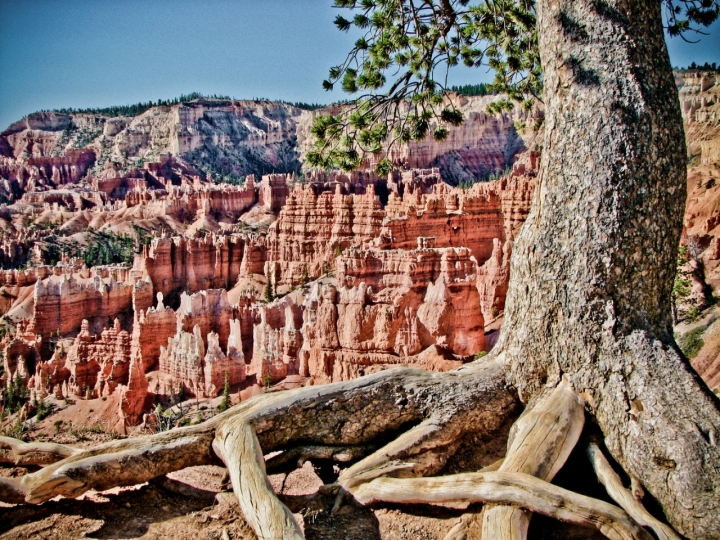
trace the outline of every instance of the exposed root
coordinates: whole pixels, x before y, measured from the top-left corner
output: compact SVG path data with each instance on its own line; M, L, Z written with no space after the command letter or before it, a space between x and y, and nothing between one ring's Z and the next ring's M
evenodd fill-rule
M305 442L304 449L314 447L306 442L322 442L312 452L330 456L334 446L366 448L381 434L423 420L390 443L346 470L343 477L349 486L389 473L419 475L437 471L457 447L464 430L487 428L488 432L498 427L516 411L516 401L504 388L499 365L490 363L462 373L431 373L414 370L391 370L346 383L259 396L219 424L213 448L229 468L234 490L247 521L260 538L302 538L302 534L291 513L276 497L267 480L261 453L280 449L296 440ZM342 500L342 490L337 499Z
M517 400L505 387L501 363L489 362L448 373L432 373L408 369L390 370L351 382L259 395L202 424L139 438L113 441L85 451L59 445L0 439L3 459L14 463L47 465L44 469L18 479L0 479L0 500L12 503L39 503L59 495L75 497L90 489L103 490L118 486L135 485L186 467L212 463L219 457L228 467L231 483L247 521L261 539L303 539L303 533L289 509L276 497L268 480L263 452L284 451L267 462L272 470L290 471L309 458L346 463L361 459L340 475L338 501L350 493L363 503L378 501L395 502L452 503L482 502L503 504L486 509L482 528L487 538L524 538L531 511L580 525L596 527L611 539L646 539L650 537L623 509L547 484L561 467L579 438L584 418L583 403L566 381L545 393L512 427L507 456L481 472L434 478L417 478L439 473L468 432L490 433L517 414ZM376 451L378 441L385 433L402 433ZM594 462L610 485L601 454ZM459 539L463 536L462 523L453 529ZM643 514L639 521L650 523Z
M461 518L448 532L444 537L443 540L466 540L468 532L474 516L473 514L464 514Z
M32 442L28 443L9 437L0 436L0 463L11 463L17 466L47 465L78 454L82 450L61 444L42 442Z
M486 502L506 505L487 509L484 522L488 538L522 538L532 511L573 523L596 526L611 539L649 538L631 517L620 509L548 484L574 447L583 427L583 403L566 381L544 394L512 427L507 456L482 472L435 478L417 478L439 473L468 432L490 433L517 414L517 400L505 387L501 362L494 361L447 373L432 373L408 369L389 370L351 382L259 395L200 425L139 438L110 442L90 450L1 439L4 459L17 463L49 464L43 469L18 479L0 479L0 501L39 503L59 495L75 498L86 491L138 484L189 466L213 463L218 457L227 465L233 489L248 522L260 539L300 539L304 537L290 510L279 501L268 481L263 452L284 451L267 462L273 470L290 471L309 458L346 463L361 459L340 474L338 501L349 492L361 502ZM401 432L399 436L376 451L378 441L384 434Z
M213 444L215 450L228 467L234 492L238 498L242 510L249 524L261 540L291 539L300 540L304 538L302 530L287 507L280 502L273 491L266 474L262 450L252 427L242 418L236 418L221 427Z
M434 419L429 419L399 436L393 441L341 473L338 481L341 486L347 490L362 483L370 481L381 476L414 477L432 474L442 468L448 458L456 450L459 443L456 433Z
M303 538L289 510L275 497L268 483L262 454L282 450L287 456L274 462L286 468L294 457L329 457L339 462L357 459L391 437L404 433L386 448L384 457L377 452L366 458L367 462L381 467L395 460L415 464L414 475L435 473L456 449L461 439L469 432L492 433L520 413L516 395L507 389L502 363L490 361L453 372L439 373L404 368L385 371L348 382L259 395L202 424L138 438L110 442L90 450L83 450L24 477L0 481L0 501L39 503L59 495L73 498L90 489L103 490L118 486L135 485L189 466L213 463L218 456L228 467L234 491L240 502L246 518L260 538ZM374 477L372 473L361 481Z
M639 525L623 510L605 502L572 492L526 474L498 472L468 473L440 477L400 479L382 477L361 485L351 490L356 499L365 505L377 502L400 503L449 504L468 502L496 503L518 507L563 521L586 527L594 527L611 540L652 540L652 536Z
M214 463L215 457L211 448L213 433L212 426L199 425L140 438L109 442L92 449L79 451L36 472L19 478L4 479L0 486L0 501L17 503L21 493L24 502L38 504L57 496L76 497L91 489L102 491L113 487L136 485L160 476L186 467Z
M624 487L620 478L612 468L600 449L595 443L591 443L588 448L588 455L599 480L605 487L611 498L615 501L639 524L651 528L659 540L681 540L680 536L667 525L654 518L634 496L632 492Z
M549 482L565 463L580 437L584 424L584 410L582 401L567 381L563 380L558 386L544 394L534 405L527 409L511 429L507 455L498 470L504 472L515 472L528 474ZM512 507L491 506L484 509L483 516L482 537L500 540L522 540L526 538L531 515L527 511Z

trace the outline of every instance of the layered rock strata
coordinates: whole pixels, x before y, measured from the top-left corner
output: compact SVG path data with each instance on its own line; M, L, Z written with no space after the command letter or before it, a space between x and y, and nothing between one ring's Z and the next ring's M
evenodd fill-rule
M203 397L214 397L223 391L226 380L228 385L233 386L244 381L246 376L246 366L241 347L240 326L239 321L231 320L228 325L230 338L226 353L220 348L218 333L209 332L204 339L199 325L195 325L191 332L180 330L168 340L167 347L161 347L159 365L161 373L167 375L161 388L164 394L173 394L179 392L181 388L192 396Z
M55 276L36 282L34 294L34 316L31 323L31 331L48 338L51 334L66 335L79 330L84 319L91 315L94 326L103 326L108 320L130 311L132 305L133 283L129 281L117 281L118 274L114 272L105 278L98 274L86 279L72 275Z
M99 335L91 334L89 325L87 320L83 320L80 332L67 352L66 368L71 372L68 384L69 391L80 397L99 397L111 395L119 385L127 385L130 365L130 336L126 331L121 329L119 322L116 318L113 327L104 329Z
M245 238L241 235L208 235L201 238L188 238L181 236L154 239L145 256L135 258L133 270L148 277L152 283L155 291L161 293L166 297L177 294L182 291L193 292L220 287L227 288L231 286L237 281L243 261L245 250Z

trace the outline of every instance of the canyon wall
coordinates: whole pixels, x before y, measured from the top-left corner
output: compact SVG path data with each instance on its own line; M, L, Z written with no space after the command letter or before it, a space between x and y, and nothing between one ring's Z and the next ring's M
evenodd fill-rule
M243 260L245 249L245 238L241 235L208 235L202 238L188 238L181 236L154 239L144 256L136 257L133 270L149 277L156 292L161 292L166 298L183 291L192 292L221 287L230 288L237 280Z
M685 128L689 157L697 156L700 163L707 164L720 162L720 74L711 72L689 72L676 77L680 91L681 107L685 124Z
M432 136L434 125L430 126L428 137L421 141L412 141L405 145L395 145L389 154L384 153L367 159L365 166L371 170L379 160L387 157L400 169L423 169L438 166L444 180L452 184L471 182L511 168L518 154L527 149L532 149L539 132L533 131L533 127L542 114L541 108L536 106L529 111L524 111L518 106L510 113L490 115L486 112L487 106L500 96L455 96L452 103L463 113L464 121L460 127L450 126L448 137L443 141L435 141ZM301 157L312 149L311 129L313 118L319 114L337 114L341 108L336 106L306 113L302 116L297 131L298 149Z
M160 161L170 153L204 176L208 173L214 178L237 178L252 174L260 178L262 174L300 172L307 152L311 149L310 128L315 115L337 112L337 105L315 111L301 110L289 104L265 101L235 100L202 98L174 105L154 107L134 117L107 117L99 113L35 113L14 124L0 134L0 155L21 160L69 155L77 151L94 152L92 162L80 164L77 159L68 164L74 171L65 172L60 163L56 164L64 183L76 182L88 167L93 167L93 175L97 177L107 163L136 164ZM450 127L448 139L439 142L428 136L425 140L394 148L389 156L396 166L404 169L439 167L445 180L454 183L483 178L512 166L518 153L532 146L536 133L530 128L542 113L537 107L527 113L518 109L510 114L488 115L484 109L497 96L475 97L455 96L455 104L464 113L465 123L459 127ZM108 182L103 191L107 193L126 187ZM49 169L41 173L50 178L54 173ZM367 165L371 169L375 163L371 160Z
M111 319L130 312L132 304L133 284L126 281L117 281L115 274L103 279L99 274L85 280L79 277L62 275L59 279L55 276L36 282L34 296L34 316L31 323L31 330L44 337L48 337L52 334L67 335L80 329L83 319L92 317L96 328Z

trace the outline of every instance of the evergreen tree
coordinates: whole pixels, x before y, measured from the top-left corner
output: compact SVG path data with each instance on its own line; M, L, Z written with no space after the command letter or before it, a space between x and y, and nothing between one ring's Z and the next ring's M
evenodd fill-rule
M490 112L511 111L517 103L529 111L536 99L542 99L543 73L539 49L535 0L501 0L472 3L468 0L434 0L425 2L419 7L409 0L390 2L335 0L335 7L349 9L348 16L338 15L334 22L339 30L346 32L353 27L362 33L343 62L331 68L323 86L329 92L339 85L344 92L357 96L351 106L335 114L316 115L311 131L315 138L315 149L307 154L307 164L318 169L338 168L351 171L362 163L365 154L381 155L395 145L432 136L437 141L446 140L450 127L462 124L463 116L446 83L449 70L461 63L467 67L488 66L495 72L495 79L482 90L507 96L493 101L487 106ZM718 15L718 0L658 0L663 9L667 32L671 35L683 35L713 23ZM584 29L571 17L564 19L568 35L582 40ZM386 158L377 161L377 173L384 176L392 169L392 163ZM609 14L612 8L602 8Z
M672 335L672 291L686 193L686 146L676 88L663 35L686 35L714 22L720 13L719 0L629 0L622 2L587 0L506 0L473 3L467 0L438 0L421 3L335 0L336 7L348 9L351 16L338 15L334 23L343 32L354 26L363 33L342 63L332 68L324 86L328 91L337 86L358 97L354 104L334 114L316 115L313 126L314 150L306 156L311 167L353 170L370 154L376 157L378 175L387 173L393 164L380 156L396 144L448 136L449 128L463 122L462 112L445 85L447 70L461 62L468 66L490 65L497 75L488 89L508 96L494 100L489 112L509 111L519 103L529 111L541 98L547 123L553 127L544 136L541 174L530 215L514 244L504 322L500 339L486 360L502 359L509 385L518 390L521 401L528 404L562 376L593 394L585 409L602 432L611 455L628 474L639 479L663 509L670 522L685 536L708 539L714 527L708 517L720 510L710 492L720 490L720 452L689 426L703 424L720 430L720 405L679 352ZM620 403L642 402L642 412L630 418L619 412ZM672 474L662 467L662 456L683 456L672 462ZM636 227L648 215L656 227ZM610 384L609 369L620 379ZM599 206L587 204L589 200L604 201ZM669 473L676 483L666 482Z
M264 291L264 297L267 303L273 301L273 295L272 282L269 270L266 273L266 283Z
M303 271L300 282L302 286L303 285L307 284L309 281L309 279L307 265L303 265Z
M225 378L223 394L223 398L218 408L219 412L224 412L231 406L229 377L226 371Z

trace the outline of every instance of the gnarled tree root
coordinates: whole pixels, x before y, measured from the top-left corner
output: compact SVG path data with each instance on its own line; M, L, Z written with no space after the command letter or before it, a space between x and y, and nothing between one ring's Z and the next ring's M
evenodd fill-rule
M588 448L588 455L600 482L604 485L611 498L619 504L637 523L651 528L659 540L681 540L680 536L667 525L654 518L633 495L630 491L624 487L619 476L614 471L600 449L595 443L591 443Z
M5 479L0 485L0 500L13 503L40 503L56 496L76 497L90 489L103 490L118 486L134 485L185 467L210 463L220 457L229 468L233 487L248 520L261 538L296 537L301 534L291 515L274 495L266 479L262 452L287 451L299 446L345 447L355 460L390 436L400 435L396 458L411 458L426 464L416 469L415 474L431 474L440 469L465 435L472 432L491 433L520 413L518 399L506 386L501 362L488 362L453 372L436 373L412 369L393 369L348 382L261 395L240 404L204 423L144 437L110 442L89 450L83 450L19 479Z
M549 482L565 463L581 435L584 424L584 403L565 379L558 386L545 392L536 402L527 409L511 429L508 445L508 452L498 471L525 473ZM499 540L525 540L531 514L519 508L503 506L491 506L484 509L482 531L483 538L491 538Z
M17 466L24 466L47 465L75 455L81 452L79 449L60 444L43 442L34 442L26 443L13 438L0 436L0 463L11 463Z
M462 502L473 502L496 503L518 507L563 521L587 527L594 527L612 540L651 540L652 536L633 520L625 511L611 504L575 493L526 474L525 473L495 472L469 473L430 478L397 479L393 478L379 478L352 489L353 494L360 503L369 504L374 502L443 504Z
M0 485L0 501L18 503L21 494L24 502L38 504L57 496L76 497L91 489L101 491L115 487L137 485L162 475L191 466L215 463L216 459L212 451L213 428L201 425L162 433L146 437L110 442L88 450L81 451L31 474L18 478L5 478Z
M503 388L500 364L488 363L473 370L436 374L413 370L393 370L347 383L262 396L250 402L246 410L219 424L213 448L229 468L233 487L245 516L259 538L267 539L304 537L288 509L278 500L268 482L260 448L266 452L286 447L295 440L326 445L353 445L357 450L371 443L388 431L402 432L397 438L343 472L347 482L364 482L383 474L428 474L439 470L454 451L465 433L477 429L493 431L517 413L517 401ZM409 457L413 457L413 465L406 463Z
M537 512L577 524L595 526L611 538L648 538L639 525L620 508L560 489L547 483L562 465L579 437L584 417L582 402L566 381L548 391L526 410L512 428L507 458L491 467L501 470L433 478L418 478L439 473L467 434L489 434L516 417L520 410L517 397L506 387L502 362L498 358L451 372L435 373L409 369L389 370L348 382L259 395L202 424L143 437L110 442L89 450L67 450L64 446L42 459L49 462L67 452L72 454L24 478L0 480L0 500L12 503L39 503L59 495L73 498L90 489L100 490L138 484L186 467L216 462L219 457L228 467L232 485L246 519L260 539L301 539L304 535L290 512L277 498L268 481L263 453L282 451L267 462L277 470L289 470L302 459L316 459L340 462L360 461L344 470L337 483L363 503L378 500L405 502L481 501L500 504L495 521L522 537L529 512ZM22 453L22 443L10 441L6 447Z

